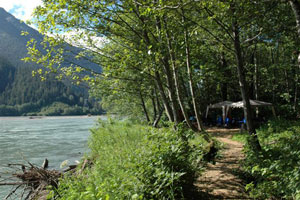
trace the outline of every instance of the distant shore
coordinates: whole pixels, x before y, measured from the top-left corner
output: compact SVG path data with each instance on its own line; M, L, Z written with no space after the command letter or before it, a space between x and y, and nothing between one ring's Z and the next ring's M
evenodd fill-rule
M0 116L0 120L8 120L19 119L30 120L47 119L55 119L59 118L63 119L74 118L89 118L102 117L106 115L89 115L91 116L87 115L73 115L71 116Z

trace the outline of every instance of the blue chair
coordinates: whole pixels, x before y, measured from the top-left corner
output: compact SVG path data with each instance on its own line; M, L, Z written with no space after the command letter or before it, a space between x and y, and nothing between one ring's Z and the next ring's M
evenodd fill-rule
M221 116L220 115L217 119L217 125L220 126L223 124L223 120Z
M230 119L227 117L225 120L225 125L227 128L230 124Z

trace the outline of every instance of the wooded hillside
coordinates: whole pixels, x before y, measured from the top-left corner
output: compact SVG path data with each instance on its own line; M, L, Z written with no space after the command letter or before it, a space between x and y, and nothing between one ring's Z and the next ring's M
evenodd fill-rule
M36 63L26 63L21 59L27 56L27 49L26 45L28 40L29 39L20 34L25 31L29 33L36 41L42 41L43 36L34 29L23 23L7 12L4 9L0 8L0 116L36 115L73 115L93 113L94 114L100 114L102 110L96 101L89 97L87 88L83 88L72 86L70 81L62 81L56 80L54 75L47 76L48 79L42 82L39 76L32 77L32 71L41 66ZM81 50L68 45L68 49L79 52ZM70 61L76 62L74 56L73 59L69 53L69 57L66 55ZM92 67L93 65L85 61L89 67Z

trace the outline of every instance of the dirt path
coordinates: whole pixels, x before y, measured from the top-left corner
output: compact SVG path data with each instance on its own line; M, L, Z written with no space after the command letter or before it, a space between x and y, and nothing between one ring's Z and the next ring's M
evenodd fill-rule
M244 188L244 184L242 180L237 177L236 173L239 168L239 162L243 157L242 149L244 144L231 140L232 136L238 129L234 130L222 129L213 129L208 131L220 141L224 144L224 149L221 150L221 158L217 159L215 164L208 163L206 170L201 177L198 178L196 185L200 190L201 192L205 194L205 199L250 199L247 195Z

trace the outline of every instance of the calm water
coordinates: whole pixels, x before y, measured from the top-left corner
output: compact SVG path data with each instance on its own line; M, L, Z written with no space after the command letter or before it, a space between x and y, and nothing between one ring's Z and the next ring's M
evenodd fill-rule
M9 163L17 163L24 162L25 159L34 164L41 165L46 157L49 161L49 167L59 169L61 163L66 160L69 160L69 164L74 164L74 160L78 160L88 151L87 144L87 140L90 134L89 129L95 125L98 117L47 117L39 119L30 119L27 117L0 117L0 166L3 166ZM7 188L0 187L0 199L3 199L5 192L7 195Z

